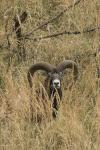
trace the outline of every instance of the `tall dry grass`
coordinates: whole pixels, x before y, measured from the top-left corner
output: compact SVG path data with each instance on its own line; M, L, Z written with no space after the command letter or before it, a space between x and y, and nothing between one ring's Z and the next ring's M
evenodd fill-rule
M100 55L98 51L100 47L100 32L98 29L97 31L89 34L82 34L77 36L73 35L69 36L66 35L56 38L47 39L36 42L29 40L25 41L24 45L26 50L27 57L26 61L18 61L17 56L18 52L15 34L13 34L10 38L11 45L10 49L0 47L0 150L70 150L100 150L100 80L97 69L100 63ZM52 115L52 111L51 102L48 98L47 93L45 95L45 100L42 99L41 94L38 101L37 99L35 90L38 86L43 87L43 78L37 75L33 80L34 84L31 95L29 86L27 80L27 71L30 65L35 62L42 61L46 61L52 64L56 64L65 59L71 59L76 61L78 65L79 69L79 77L76 84L70 89L68 88L71 75L69 71L64 77L63 82L63 96L58 114L57 120L53 120ZM0 2L0 17L1 21L0 26L0 43L6 45L7 42L5 33L4 24L4 14L7 9L12 6L12 7L8 14L9 18L8 25L8 33L12 32L12 26L13 22L12 20L16 13L18 14L27 9L28 13L28 18L25 24L22 25L23 33L29 32L38 25L44 22L50 18L54 16L63 9L73 3L73 1L61 0L57 1L51 0L47 1L41 0L32 0L28 1L12 0L8 1L4 0ZM36 32L33 37L43 36L49 34L62 31L65 29L69 31L76 30L82 31L86 27L96 26L100 24L100 19L99 0L89 0L87 1L82 1L77 7L73 8L67 12L61 17L56 21ZM9 57L13 54L10 66L8 65L9 61ZM98 52L96 56L94 56L94 52ZM30 98L31 100L31 106L30 108ZM40 122L38 124L38 118Z

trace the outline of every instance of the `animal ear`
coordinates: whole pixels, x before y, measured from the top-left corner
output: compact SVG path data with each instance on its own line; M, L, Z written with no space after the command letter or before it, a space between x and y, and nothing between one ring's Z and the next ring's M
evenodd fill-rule
M41 71L41 75L44 76L46 76L47 78L48 73L44 71Z
M53 73L49 72L47 74L50 78L52 74Z
M66 74L68 70L66 70L68 69L64 70L58 74L61 76L62 78L65 74L66 76Z
M60 74L59 75L62 77L64 73L63 71L58 73Z

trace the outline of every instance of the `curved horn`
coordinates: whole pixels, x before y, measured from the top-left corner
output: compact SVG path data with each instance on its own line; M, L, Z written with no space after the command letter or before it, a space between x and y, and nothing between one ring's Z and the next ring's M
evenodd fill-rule
M55 67L52 65L48 63L42 62L41 63L37 63L32 65L29 69L27 76L30 87L32 87L32 77L36 71L41 70L43 70L47 72L52 72Z
M66 60L64 61L57 66L57 70L60 72L64 72L62 71L68 68L74 69L73 70L74 76L74 80L76 80L78 76L78 69L77 65L74 61L70 60Z

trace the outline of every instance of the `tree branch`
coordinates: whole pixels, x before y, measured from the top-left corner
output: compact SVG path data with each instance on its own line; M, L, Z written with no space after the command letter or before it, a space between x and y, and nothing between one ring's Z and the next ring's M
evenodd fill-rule
M38 37L33 39L34 38L27 37L24 39L31 39L29 40L34 39L32 40L36 41L44 39L53 38L63 35L76 35L88 33L95 31L100 29L100 26L92 28L88 29L90 28L87 29L84 29L82 32L78 31L72 31L72 32L70 31L66 31L66 30L62 32L49 35L45 36Z
M20 43L20 40L22 36L21 29L21 25L20 24L25 22L25 21L27 17L27 12L26 11L22 13L21 16L18 17L17 15L15 16L13 20L14 20L14 29L13 30L15 31L17 38L17 39Z
M25 10L20 16L17 16L17 14L14 18L14 29L13 30L15 31L17 39L19 53L18 56L19 61L21 59L25 60L26 59L26 55L25 48L26 47L22 46L23 39L22 36L22 29L21 31L22 27L21 29L21 23L24 23L26 19L28 14L27 13Z
M74 7L79 4L82 0L77 0L74 4L73 6L73 4L68 7L62 11L56 16L47 21L41 25L39 26L29 33L25 35L23 35L23 37L27 37L33 34L34 34L34 32L40 29L45 26L46 26L50 23L54 21L64 14L64 13L73 7Z

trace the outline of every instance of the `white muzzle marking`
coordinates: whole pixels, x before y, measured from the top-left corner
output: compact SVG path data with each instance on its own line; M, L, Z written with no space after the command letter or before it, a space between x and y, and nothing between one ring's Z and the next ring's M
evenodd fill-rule
M54 81L53 79L53 87L56 88L60 88L60 84L61 86L60 81L59 79L55 79Z

